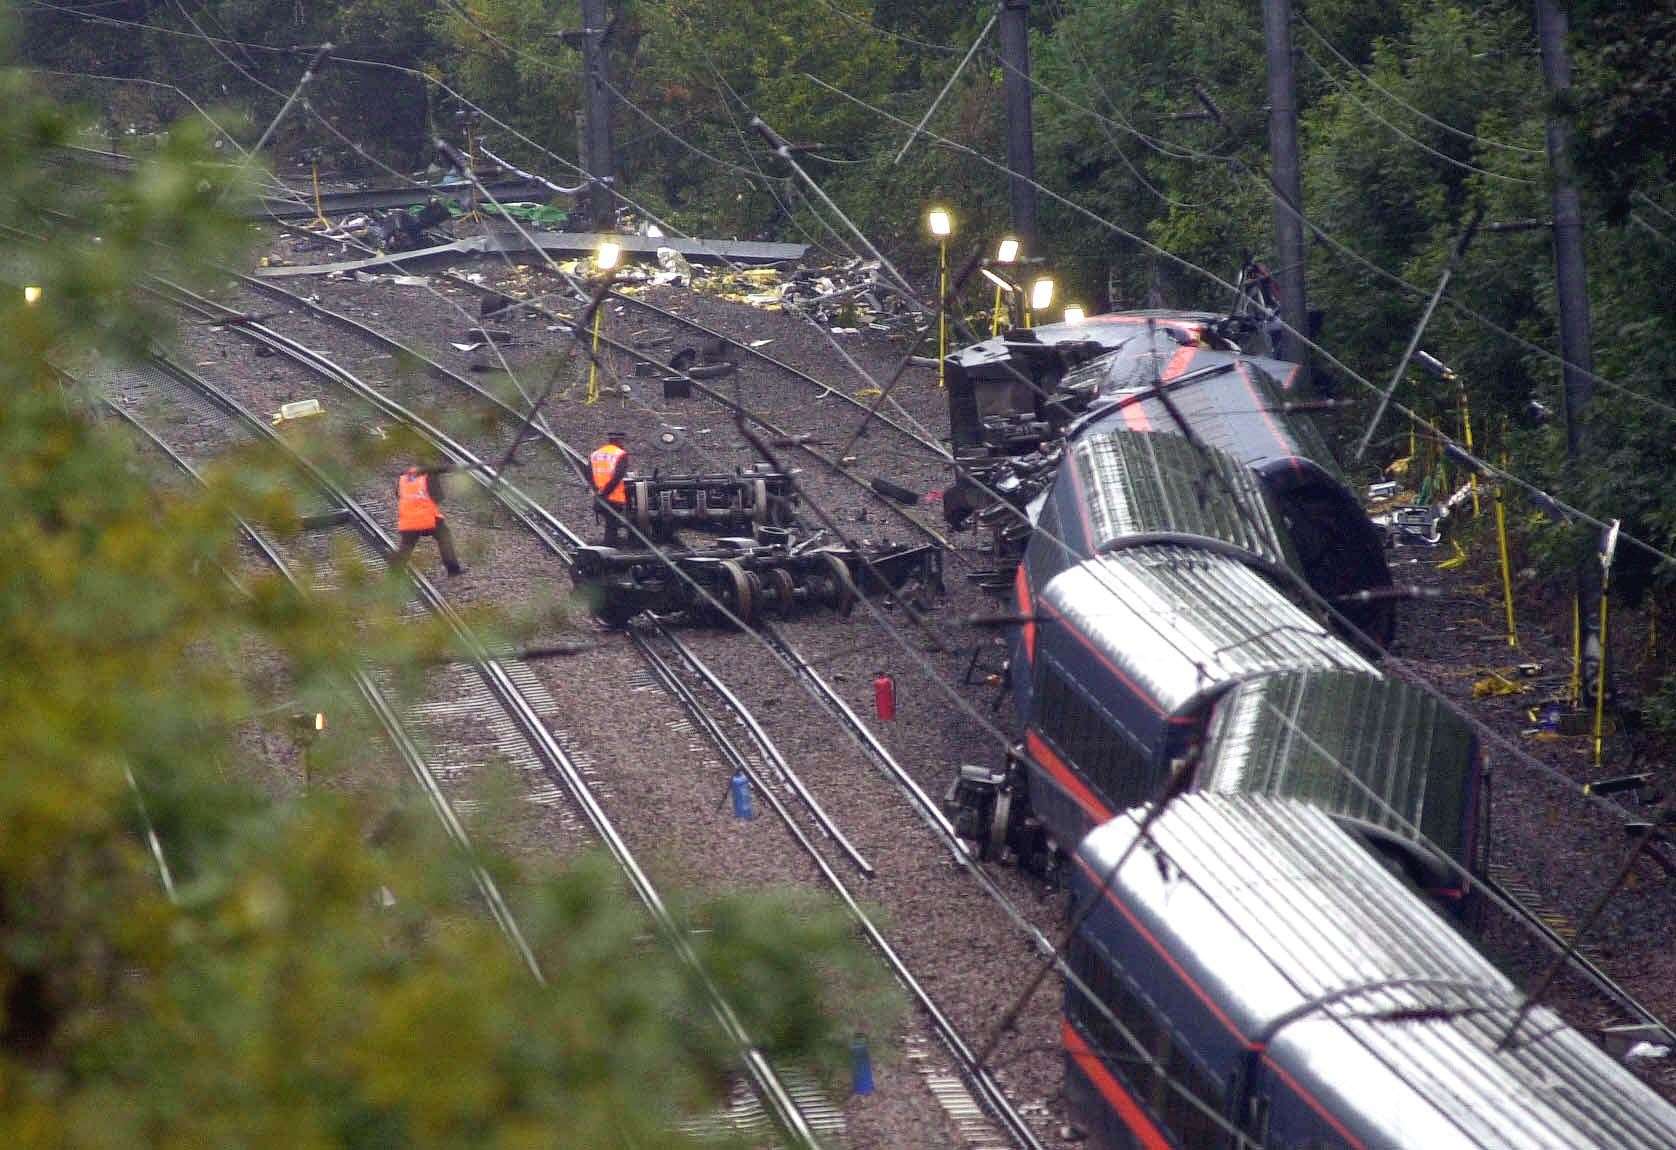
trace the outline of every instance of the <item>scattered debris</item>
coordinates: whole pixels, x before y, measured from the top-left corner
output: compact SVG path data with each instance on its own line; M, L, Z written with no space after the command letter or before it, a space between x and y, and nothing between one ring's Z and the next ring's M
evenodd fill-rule
M324 412L318 399L311 398L303 400L288 402L282 405L279 411L271 417L271 422L276 425L300 419L322 416Z
M656 260L662 271L651 278L654 285L663 285L684 286L692 283L695 276L694 266L682 255L671 247L659 247L656 252Z
M882 477L875 477L870 482L871 488L878 493L905 505L913 506L919 503L919 494Z
M1481 698L1523 693L1530 689L1528 685L1518 682L1495 670L1489 670L1485 676L1474 681L1472 693L1474 698Z

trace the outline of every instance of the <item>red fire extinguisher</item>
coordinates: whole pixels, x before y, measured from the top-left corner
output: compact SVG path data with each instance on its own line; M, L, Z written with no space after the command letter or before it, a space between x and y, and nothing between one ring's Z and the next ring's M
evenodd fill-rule
M876 715L882 721L894 720L896 713L896 693L893 678L888 674L881 672L875 676L873 683Z

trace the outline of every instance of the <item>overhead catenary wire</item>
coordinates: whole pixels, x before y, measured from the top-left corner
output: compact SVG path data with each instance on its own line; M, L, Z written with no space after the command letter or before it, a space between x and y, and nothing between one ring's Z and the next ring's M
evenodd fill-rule
M1294 7L1294 18L1303 28L1346 67L1382 96L1428 123L1452 135L1486 147L1535 156L1545 155L1544 149L1505 142L1464 130L1434 117L1406 101L1380 84L1368 73L1354 63L1315 26L1302 11Z
M1406 413L1409 414L1411 418L1413 418L1412 413Z
M1445 446L1454 456L1476 467L1482 474L1504 479L1540 497L1545 504L1603 529L1608 525L1606 519L1587 512L1552 495L1516 475L1479 459L1408 406L1392 401L1391 408L1403 414L1423 434ZM1236 292L1238 287L1217 274L1122 226L1037 181L1037 189L1066 208L1227 291ZM1292 335L1370 393L1378 394L1383 390L1332 354L1329 350L1303 333L1287 328ZM904 123L899 117L812 74L804 73L811 81L896 123ZM971 147L938 135L938 143L999 171L1011 173L1005 164ZM1621 534L1620 539L1665 562L1676 563L1676 556L1632 535ZM1424 290L1400 280L1405 287L1424 295ZM1649 400L1676 415L1676 408ZM1555 359L1561 358L1532 345ZM926 135L936 135L930 128Z
M1365 115L1377 122L1403 141L1447 164L1470 173L1521 185L1534 186L1540 181L1529 177L1511 175L1491 170L1451 156L1417 138L1381 115L1378 111L1355 94L1306 48L1299 48L1300 53L1315 67L1334 89Z

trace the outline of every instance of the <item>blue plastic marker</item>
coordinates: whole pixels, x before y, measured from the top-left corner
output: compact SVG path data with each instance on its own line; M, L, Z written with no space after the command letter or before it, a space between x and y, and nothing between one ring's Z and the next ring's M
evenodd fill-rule
M731 776L730 787L734 814L741 819L752 819L754 815L749 779L741 769Z

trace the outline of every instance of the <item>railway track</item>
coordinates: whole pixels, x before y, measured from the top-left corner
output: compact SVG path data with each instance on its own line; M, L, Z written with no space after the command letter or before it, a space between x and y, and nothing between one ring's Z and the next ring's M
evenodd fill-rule
M655 641L667 643L679 664L727 707L726 716L694 717L695 726L710 736L728 764L745 767L758 781L758 793L770 799L796 839L810 843L806 850L814 859L819 853L774 792L784 787L808 811L821 837L830 839L864 876L873 869L823 811L755 719L718 677L660 623L648 631ZM977 1130L965 1108L981 1105L1018 1146L1041 1146L1031 1126L990 1071L978 1065L972 1049L870 920L859 923L920 1007L971 1089L964 1094L942 1078L933 1094L942 1101L952 1120ZM347 389L385 415L419 430L446 458L465 465L483 462L468 447L312 350L259 323L239 322L232 326L239 334L259 341ZM484 470L472 473L556 558L566 561L582 538L516 486ZM504 415L521 419L522 413L489 395L485 390L353 319L341 317L343 323L426 365L427 369L469 387L474 394L497 405ZM651 673L682 705L691 706L692 689L681 690L675 660L657 659L650 643L641 638ZM238 314L176 285L161 285L162 296L207 318L231 319ZM758 762L724 735L726 725L737 721L758 739ZM535 433L574 467L583 457L547 429ZM859 905L823 859L817 865L842 900L860 916ZM992 891L996 888L964 853L944 819L950 847ZM801 657L781 639L780 647L801 663ZM935 811L935 804L920 791L925 810ZM994 1144L992 1133L978 1136L978 1144ZM1051 945L1036 931L1037 944L1051 952Z
M538 982L546 979L498 884L477 860L478 854L440 778L444 771L436 768L421 750L421 740L446 750L454 744L449 734L424 721L425 704L404 710L393 702L373 671L362 668L353 673L353 683L368 711L389 739L447 836L468 860L474 882L491 917ZM104 407L137 431L195 483L202 486L201 476L188 457L107 392L111 387L120 388L133 401L136 388L145 393L180 390L195 395L204 395L164 361L121 368L105 383ZM239 532L258 556L284 579L295 594L306 600L313 592L301 582L279 547L247 522L237 520ZM376 558L363 535L355 534L352 543L364 558ZM528 754L503 746L503 750L514 750L513 763L523 766Z
M424 576L411 571L420 602L447 625L507 720L530 742L548 779L576 804L595 838L608 848L670 946L699 976L723 1029L740 1050L743 1066L763 1110L794 1144L815 1148L827 1137L842 1132L842 1115L818 1096L807 1081L789 1085L754 1046L736 1011L706 974L650 878L605 811L591 773L561 733L551 729L547 717L555 708L531 687L536 683L526 667L484 642ZM388 553L394 542L366 509L322 470L287 445L263 420L208 382L174 365L159 365L160 376L199 393L286 456L334 506L348 512L353 529L378 553ZM532 795L537 802L553 792L541 789ZM532 972L540 973L530 954Z
M772 644L783 661L797 673L820 703L863 748L882 772L892 779L933 834L946 846L957 866L969 870L975 880L1005 906L1009 902L983 868L974 863L933 797L925 793L868 726L780 632L768 624L757 628ZM1590 954L1582 953L1572 956L1570 965L1624 1020L1650 1026L1676 1044L1676 1035L1622 986L1608 976ZM1502 876L1493 876L1487 883L1557 951L1568 941L1563 925L1557 926L1554 914L1541 908L1533 890L1522 889ZM1051 955L1052 944L1038 936L1038 950ZM342 316L344 323L369 331L357 321ZM1015 919L1027 931L1032 929L1023 915ZM572 451L567 452L574 462L581 458ZM680 640L664 632L664 636L679 644Z
M938 544L959 563L969 561L947 537L917 519L894 501L876 492L868 481L838 457L807 441L808 435L784 427L752 411L744 409L721 390L696 379L690 381L695 392L756 427L778 449L789 450L816 462L823 470L862 490L870 500L920 537ZM284 301L329 322L344 326L391 347L397 342L356 320L272 282L227 268L228 274L244 287ZM771 356L651 304L612 292L610 296L644 307L669 320L724 340L744 353L783 370L817 388L817 395L831 394L854 406L865 407L852 397ZM602 331L598 342L628 361L647 365L658 372L671 373L673 369L644 350ZM494 289L453 273L437 273L449 283L486 298L502 294ZM536 302L518 304L556 323L569 323L567 318ZM945 458L946 449L906 428L898 429ZM426 359L428 369L459 381L457 373ZM482 394L484 389L468 383L475 390Z
M1558 953L1565 950L1576 940L1576 928L1567 915L1546 904L1538 892L1506 866L1492 863L1487 876L1480 880L1486 888L1512 908L1524 923ZM1603 969L1600 954L1586 943L1571 952L1567 960L1568 967L1623 1019L1623 1024L1645 1027L1656 1042L1676 1050L1676 1031Z

